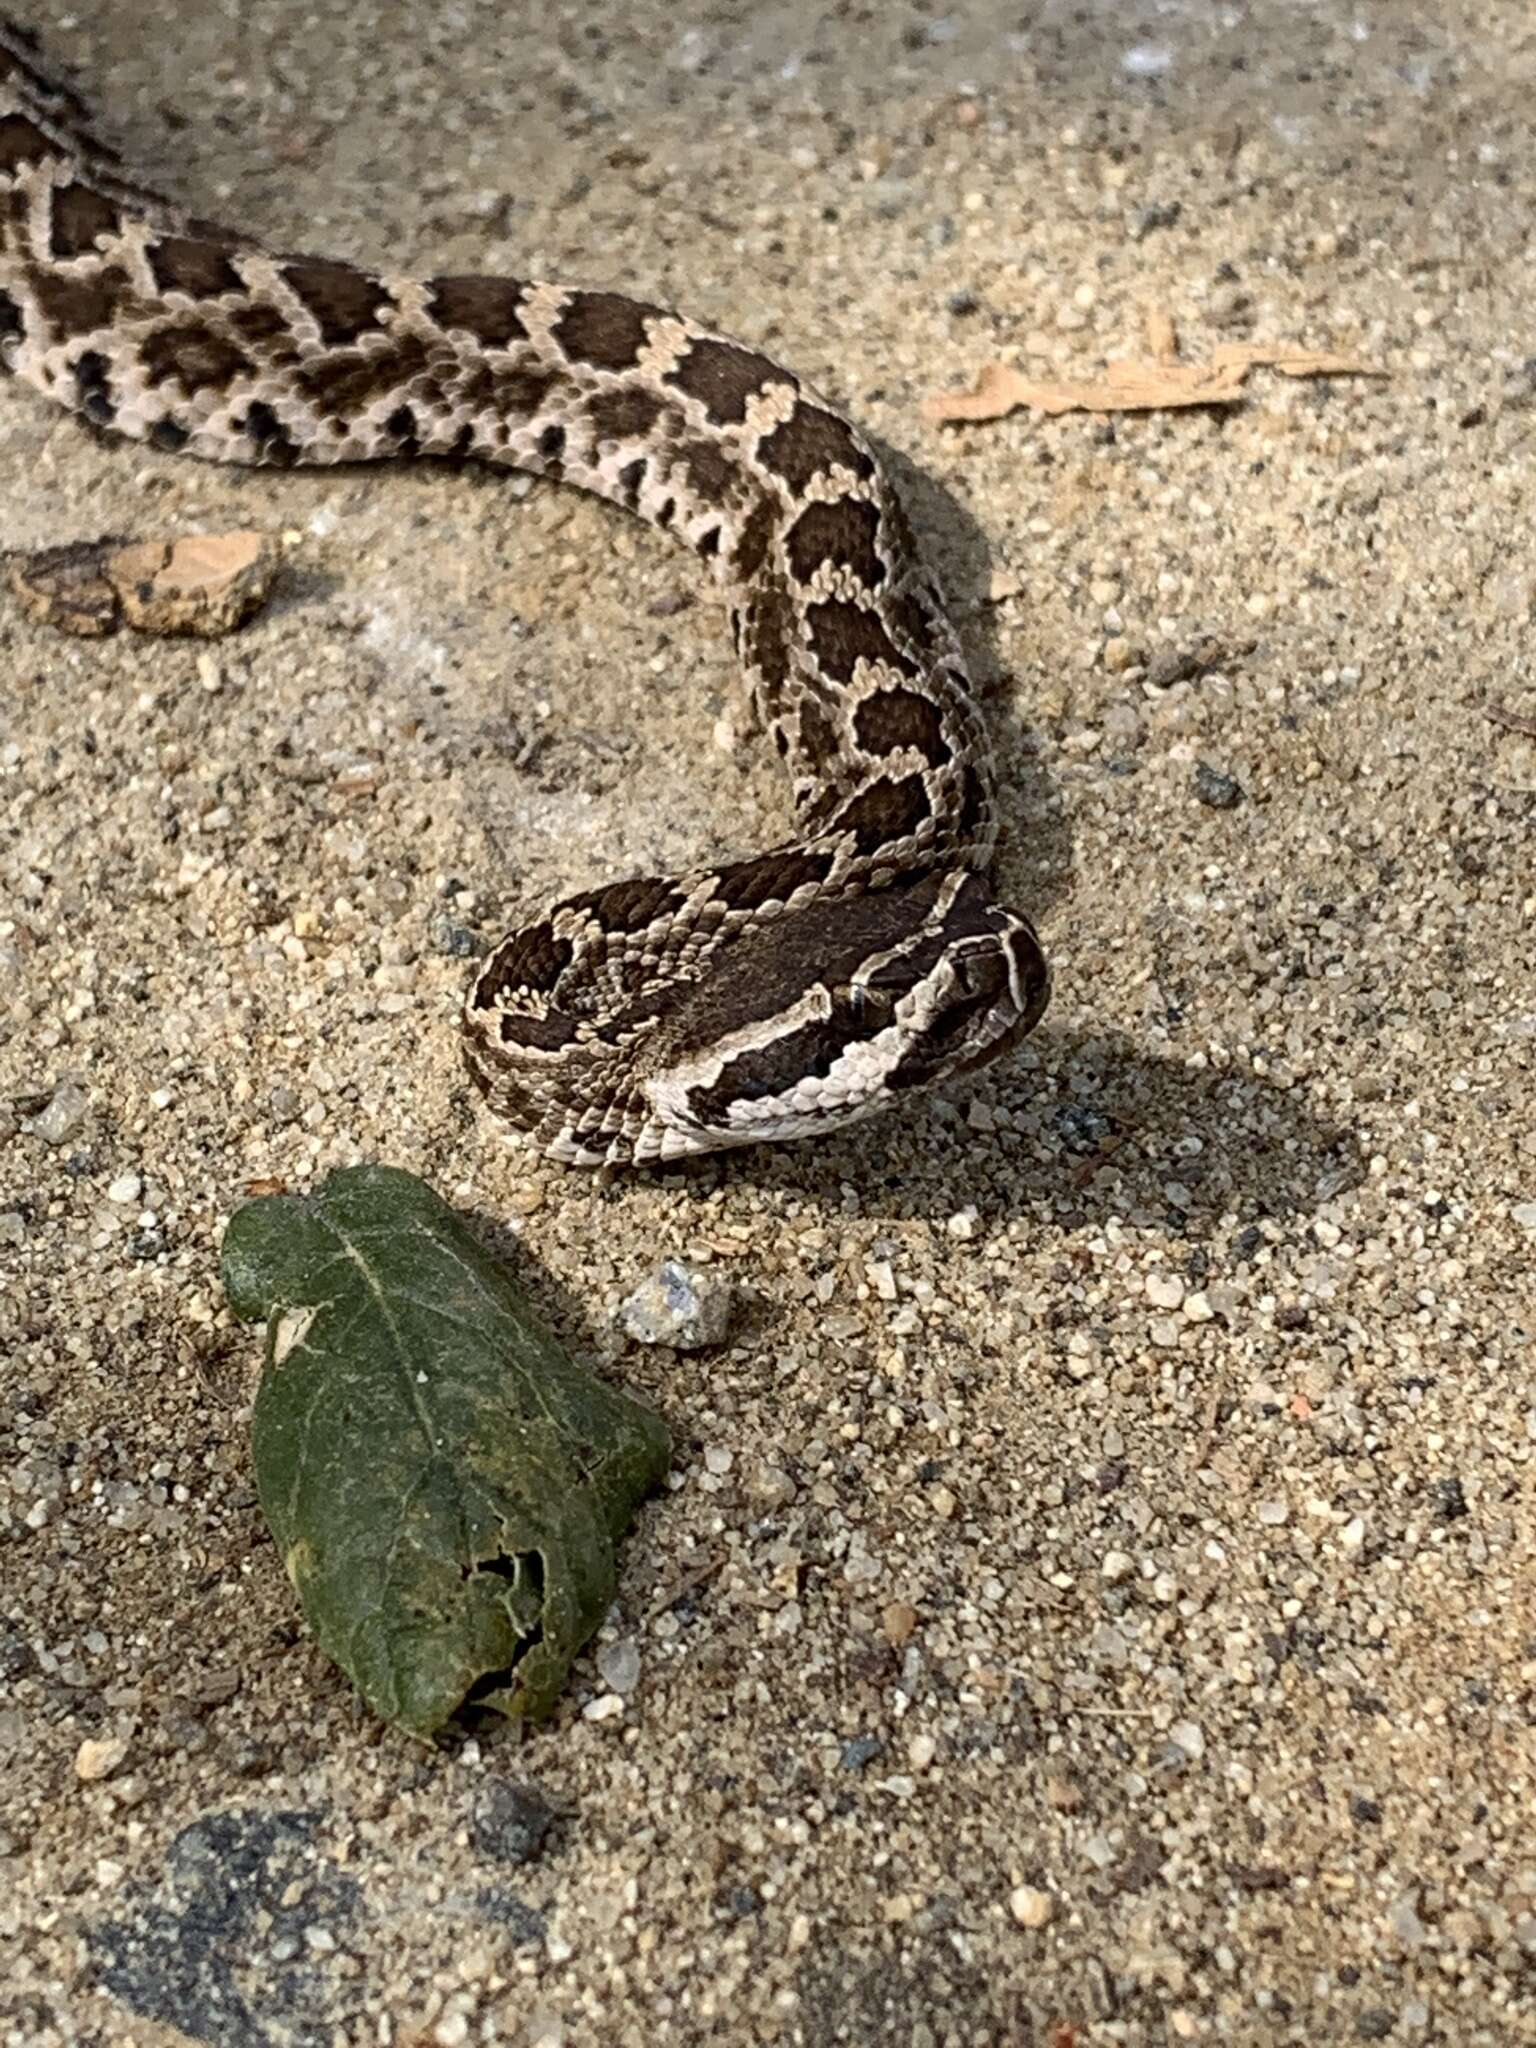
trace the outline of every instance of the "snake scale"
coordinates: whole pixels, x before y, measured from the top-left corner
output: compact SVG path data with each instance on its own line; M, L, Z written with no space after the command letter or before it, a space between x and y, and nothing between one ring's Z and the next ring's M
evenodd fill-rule
M995 1056L1033 1027L1048 999L1046 962L1029 921L995 902L986 878L998 837L992 764L959 649L889 477L863 435L799 378L750 348L620 293L482 275L400 277L321 257L272 253L243 232L192 216L130 175L72 88L41 68L31 34L0 21L0 363L52 400L156 449L244 464L330 464L406 456L473 457L577 485L667 531L706 563L724 592L754 724L769 733L792 781L795 836L754 856L669 876L628 879L568 898L501 939L482 961L462 1012L467 1063L492 1107L550 1157L577 1164L644 1162L834 1130Z

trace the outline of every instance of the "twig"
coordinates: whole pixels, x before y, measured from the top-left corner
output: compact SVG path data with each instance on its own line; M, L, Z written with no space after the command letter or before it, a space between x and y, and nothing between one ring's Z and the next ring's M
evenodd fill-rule
M1194 1462L1196 1472L1205 1467L1214 1442L1219 1420L1220 1405L1225 1393L1225 1377L1219 1373L1207 1403L1202 1429Z
M1526 737L1536 739L1536 716L1528 716L1516 713L1502 705L1485 706L1485 715L1493 722L1511 731Z
M701 1566L686 1574L657 1596L647 1609L644 1618L648 1624L670 1609L714 1575L723 1566L724 1555L717 1554Z

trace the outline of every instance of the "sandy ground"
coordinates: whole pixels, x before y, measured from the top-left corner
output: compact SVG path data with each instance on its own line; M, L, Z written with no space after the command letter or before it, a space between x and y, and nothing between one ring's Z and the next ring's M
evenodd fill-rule
M20 388L0 390L6 540L258 526L293 538L281 596L219 646L65 640L0 611L0 1347L0 2039L8 2048L650 2043L1509 2043L1536 2040L1536 1295L1533 565L1536 31L1518 3L887 7L415 4L83 0L45 26L150 176L290 247L619 282L769 347L843 399L900 457L982 678L1010 789L1006 890L1039 913L1059 977L1052 1015L1026 1052L912 1116L809 1147L608 1184L528 1162L484 1118L455 1051L464 948L563 887L768 840L784 819L769 767L714 746L729 652L690 561L573 494L432 468L277 477L210 470L90 434ZM635 1526L618 1607L553 1726L431 1753L379 1731L306 1639L253 1498L246 1431L258 1346L221 1308L216 1248L246 1188L366 1158L411 1167L486 1222L576 1354L657 1404L676 1432L675 1482ZM933 427L918 402L1005 351L1040 371L1089 369L1136 340L1149 305L1172 313L1191 357L1233 338L1349 347L1392 372L1384 382L1256 379L1232 412ZM714 1264L740 1291L736 1341L691 1359L626 1343L613 1302L671 1253ZM1165 688L1156 675L1213 636L1215 668ZM123 1745L112 1776L77 1776L82 1742Z

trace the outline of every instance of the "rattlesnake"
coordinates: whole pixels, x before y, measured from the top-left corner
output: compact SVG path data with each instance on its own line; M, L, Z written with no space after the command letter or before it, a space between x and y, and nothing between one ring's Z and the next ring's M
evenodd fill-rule
M835 1129L994 1056L1033 1027L1048 999L1046 964L1029 921L995 903L985 879L998 834L990 754L959 651L888 475L863 436L801 379L750 349L628 295L490 276L402 277L323 258L271 254L244 233L199 219L131 179L72 89L39 69L30 34L0 22L0 362L52 399L155 448L248 464L324 464L407 455L472 456L580 485L668 531L709 564L724 590L754 720L769 731L792 780L797 835L763 854L672 876L630 879L570 898L503 938L483 961L463 1008L467 1062L492 1106L550 1156L580 1164L639 1162Z

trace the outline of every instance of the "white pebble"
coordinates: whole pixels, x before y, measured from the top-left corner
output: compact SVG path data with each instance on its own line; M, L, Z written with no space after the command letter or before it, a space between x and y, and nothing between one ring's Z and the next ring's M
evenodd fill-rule
M1049 1923L1054 1913L1056 1903L1050 1893L1027 1885L1020 1885L1011 1892L1009 1901L1010 1911L1017 1924L1027 1929L1041 1929Z
M106 1778L121 1765L128 1755L129 1745L125 1739L115 1737L98 1740L88 1739L80 1743L75 1760L76 1775L83 1782L96 1782Z
M1110 1583L1117 1583L1131 1576L1135 1569L1135 1560L1129 1553L1118 1549L1111 1549L1102 1557L1100 1569L1101 1576Z
M89 1100L85 1090L72 1080L59 1083L48 1105L26 1126L33 1134L49 1144L63 1143L74 1134L85 1117Z
M639 1342L681 1350L697 1350L725 1342L734 1306L731 1285L724 1277L667 1258L621 1304L617 1318L624 1331Z
M1207 1295L1202 1290L1186 1295L1182 1305L1182 1312L1187 1320L1198 1323L1208 1322L1213 1319L1215 1311Z
M1199 1761L1205 1755L1205 1742L1203 1732L1198 1724L1188 1720L1183 1720L1174 1723L1169 1730L1169 1741L1193 1761Z
M130 1172L115 1179L107 1188L107 1199L114 1204L125 1205L136 1203L139 1199L142 1192L142 1180L138 1174Z
M609 1692L588 1702L583 1709L583 1718L594 1722L606 1720L623 1714L625 1705L624 1698L616 1692Z
M1364 1517L1356 1516L1348 1521L1341 1530L1339 1539L1342 1548L1349 1554L1357 1554L1363 1547L1366 1539L1367 1527Z
M1184 1282L1176 1276L1158 1273L1147 1275L1144 1284L1144 1290L1148 1299L1158 1308L1170 1310L1181 1308L1185 1297Z
M597 1668L604 1681L615 1694L626 1695L634 1691L639 1681L641 1666L639 1649L633 1638L627 1637L600 1647L596 1655Z

